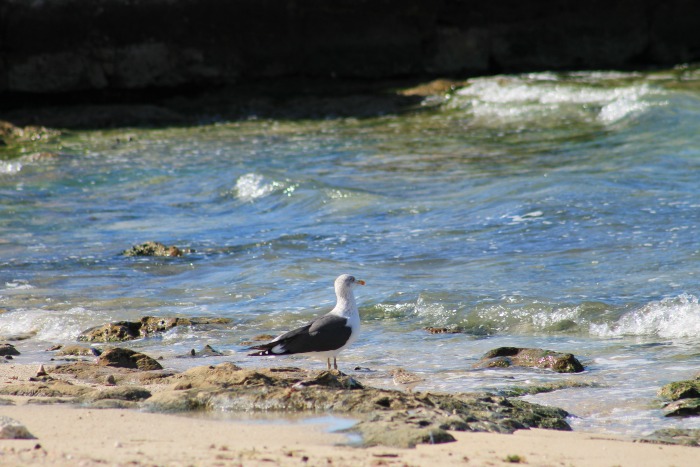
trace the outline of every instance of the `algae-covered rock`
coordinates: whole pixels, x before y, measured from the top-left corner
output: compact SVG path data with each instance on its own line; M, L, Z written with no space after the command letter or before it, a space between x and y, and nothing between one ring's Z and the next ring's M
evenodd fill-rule
M97 365L137 369L146 371L153 370L159 370L163 368L156 360L146 355L129 349L119 348L114 348L106 351L101 354Z
M20 353L12 344L6 343L2 343L4 344L0 344L0 356L15 356L20 355Z
M692 398L700 398L700 380L687 380L669 383L662 387L658 392L658 396L662 398L674 401L681 399Z
M526 348L502 347L487 352L475 366L477 368L495 368L502 367L519 366L553 370L560 373L572 373L585 371L583 366L571 353L563 353L542 349Z
M91 328L82 332L78 338L79 341L94 342L120 342L147 337L151 335L167 331L178 326L195 326L212 325L216 326L230 323L230 319L224 318L212 318L196 317L192 318L172 317L157 317L145 316L136 322L124 321L114 322Z
M122 252L123 256L147 256L170 257L180 257L187 253L191 253L192 249L181 249L176 246L167 246L161 243L153 241L150 241L134 246Z

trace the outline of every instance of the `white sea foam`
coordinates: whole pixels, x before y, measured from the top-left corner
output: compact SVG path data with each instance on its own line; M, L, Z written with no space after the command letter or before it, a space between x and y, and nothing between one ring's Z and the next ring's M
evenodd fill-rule
M100 323L100 319L108 321L108 315L100 316L82 307L75 307L65 311L56 311L44 309L18 309L0 315L0 329L3 335L8 336L12 335L33 334L37 340L52 342L64 342L75 341L81 332L90 327Z
M685 294L676 297L653 302L624 314L616 323L590 324L590 334L604 337L637 336L656 336L666 338L684 338L700 336L700 304L696 296Z
M282 183L274 181L267 181L262 175L255 173L248 173L238 178L235 188L236 196L243 201L250 201L267 196L277 190L284 187Z
M551 76L526 75L477 78L470 80L468 86L456 92L456 96L451 105L470 110L476 119L498 120L494 123L533 121L543 118L569 119L587 121L597 121L604 124L612 124L631 115L643 112L652 105L646 98L662 92L646 84L631 84L627 86L602 87L579 81L556 79Z
M20 172L22 168L22 164L20 162L16 162L0 161L0 174L7 174L11 175Z

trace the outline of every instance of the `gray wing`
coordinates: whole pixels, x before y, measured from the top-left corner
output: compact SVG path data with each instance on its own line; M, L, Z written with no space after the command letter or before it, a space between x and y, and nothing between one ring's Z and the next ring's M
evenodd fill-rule
M271 355L270 349L280 344L285 348L284 352L273 354L280 355L311 352L331 351L339 348L345 344L351 335L351 329L347 324L347 319L333 315L324 315L308 323L304 326L288 332L273 341L262 345L252 347L250 348L264 351L250 355Z

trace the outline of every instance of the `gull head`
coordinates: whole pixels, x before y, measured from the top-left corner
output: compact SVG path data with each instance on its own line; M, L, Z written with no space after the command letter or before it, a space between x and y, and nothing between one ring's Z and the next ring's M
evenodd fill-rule
M338 277L335 281L335 290L337 294L342 296L345 295L353 289L357 285L365 285L365 281L356 279L354 276L347 274L343 274Z

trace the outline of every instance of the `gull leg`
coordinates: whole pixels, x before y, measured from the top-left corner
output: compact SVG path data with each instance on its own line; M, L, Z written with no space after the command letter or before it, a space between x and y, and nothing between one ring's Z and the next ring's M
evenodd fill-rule
M327 358L327 369L330 370L331 368L330 358Z
M335 356L333 359L333 366L336 371L338 368L336 358Z

